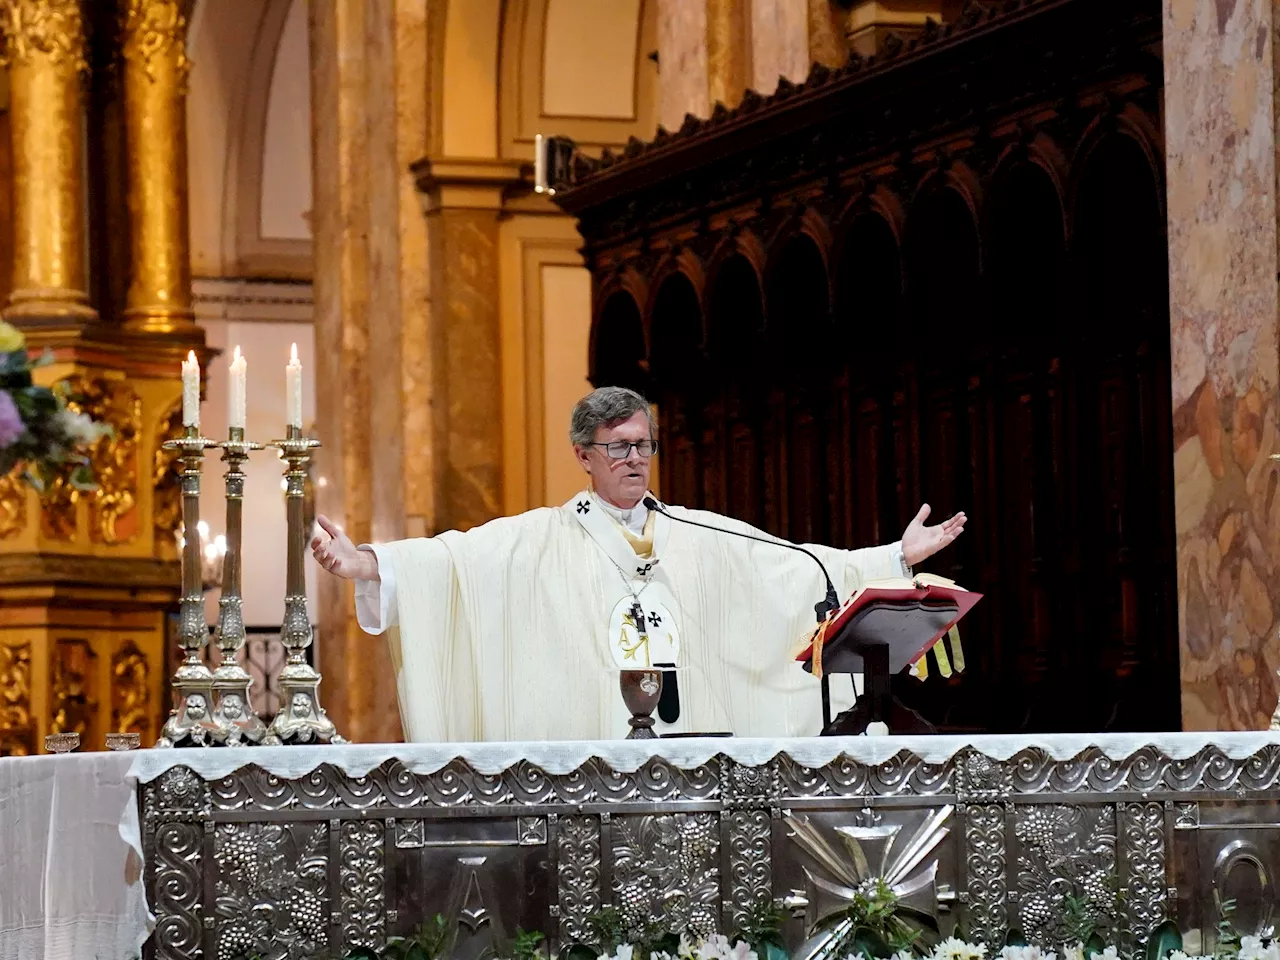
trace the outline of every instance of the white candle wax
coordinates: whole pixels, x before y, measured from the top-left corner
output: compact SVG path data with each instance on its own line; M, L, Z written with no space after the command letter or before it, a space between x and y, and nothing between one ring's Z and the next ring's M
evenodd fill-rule
M200 370L194 351L190 351L186 360L182 362L183 410L183 426L199 428L200 398Z
M297 355L297 347L296 343L291 346L291 359L286 368L287 418L287 425L302 429L302 367Z
M542 193L546 190L546 160L544 146L544 137L538 133L535 137L535 192Z
M247 367L246 360L237 345L230 367L230 380L228 398L228 427L243 429L246 424L247 402L246 396L247 386Z

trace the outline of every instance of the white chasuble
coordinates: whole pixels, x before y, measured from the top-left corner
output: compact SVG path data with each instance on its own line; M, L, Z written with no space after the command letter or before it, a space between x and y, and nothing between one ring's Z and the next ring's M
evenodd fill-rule
M405 738L418 741L617 739L626 735L628 714L619 691L619 670L646 657L653 664L677 663L681 715L675 724L656 723L658 732L730 732L739 736L815 736L822 726L819 684L792 659L798 640L814 626L813 606L826 593L822 576L812 560L794 551L681 524L652 513L652 552L643 557L595 500L584 492L558 508L542 508L462 532L377 546L380 568L390 563L399 630L389 631ZM867 580L902 575L898 551L888 546L848 552L814 545L843 599ZM708 512L667 507L674 516L764 536L746 524ZM636 606L645 616L647 645L640 642Z

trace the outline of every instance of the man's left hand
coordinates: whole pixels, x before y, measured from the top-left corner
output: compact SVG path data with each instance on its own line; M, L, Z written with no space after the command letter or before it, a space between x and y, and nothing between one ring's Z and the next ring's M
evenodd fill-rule
M962 532L967 518L964 512L959 512L941 524L932 526L925 526L925 522L931 514L931 507L925 503L904 532L901 541L903 557L908 566L913 566L935 554L955 540Z

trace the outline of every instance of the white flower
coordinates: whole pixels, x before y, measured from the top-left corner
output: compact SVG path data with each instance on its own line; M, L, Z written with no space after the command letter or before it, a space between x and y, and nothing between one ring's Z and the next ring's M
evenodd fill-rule
M1238 954L1239 960L1280 960L1280 945L1274 940L1265 944L1262 939L1254 936L1242 936Z
M891 960L916 960L914 954L909 950L901 950L892 955Z
M728 956L730 948L727 937L721 934L714 934L697 946L694 954L697 960L723 960Z
M630 944L620 944L617 948L614 954L601 954L599 960L633 960L634 947Z
M868 960L861 952L853 954L850 954L845 957L845 960ZM898 960L898 958L906 952L901 952L895 955L894 960Z
M1210 957L1194 955L1189 955L1181 951L1174 950L1169 953L1169 960L1213 960Z
M1001 951L1000 955L1001 960L1057 960L1055 952L1042 952L1037 946L1006 946Z
M1083 943L1078 942L1074 944L1064 945L1063 950L1063 954L1064 960L1084 960L1084 947Z
M725 956L727 960L758 960L757 955L746 942L740 940L733 944L732 948Z
M938 944L933 953L933 960L984 960L986 953L986 946L972 944L954 937L949 937Z
M73 411L69 408L62 408L56 415L59 426L62 432L75 443L79 445L85 445L95 442L106 434L108 428L95 422L85 413Z
M1117 948L1113 946L1106 946L1102 953L1090 952L1089 960L1119 960L1119 956Z

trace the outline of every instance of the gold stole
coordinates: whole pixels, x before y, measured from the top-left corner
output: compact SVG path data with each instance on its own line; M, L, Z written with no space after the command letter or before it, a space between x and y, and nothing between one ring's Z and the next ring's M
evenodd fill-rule
M637 536L626 527L614 518L610 516L621 531L627 542L636 554L639 559L652 559L655 521L656 513L652 510L648 515L641 535Z

